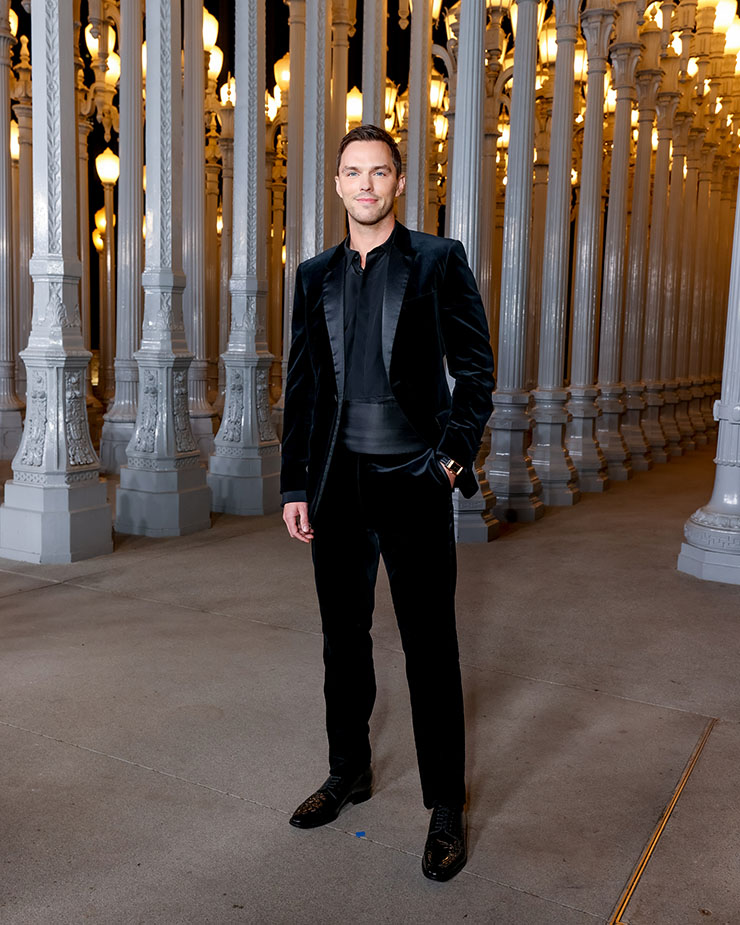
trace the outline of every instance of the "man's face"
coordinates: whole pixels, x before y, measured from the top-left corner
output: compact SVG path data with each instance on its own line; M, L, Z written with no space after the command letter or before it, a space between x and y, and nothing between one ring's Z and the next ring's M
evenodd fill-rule
M336 190L352 219L360 225L370 226L378 224L392 211L395 198L402 193L405 185L405 176L396 177L389 146L381 141L354 141L347 146L342 155L338 174L335 178Z

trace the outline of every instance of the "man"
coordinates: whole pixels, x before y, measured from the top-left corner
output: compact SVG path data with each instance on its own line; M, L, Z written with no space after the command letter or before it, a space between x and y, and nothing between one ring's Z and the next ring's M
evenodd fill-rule
M359 803L371 797L369 723L376 692L370 633L379 556L383 555L403 646L424 805L433 810L422 865L426 877L447 881L466 864L463 702L454 611L456 564L451 493L455 483L467 498L477 490L474 462L491 408L493 365L486 320L477 287L459 242L407 230L394 219L393 207L405 184L399 151L389 133L366 124L350 131L339 145L335 183L348 214L349 234L345 241L299 266L297 276L284 417L282 471L283 517L291 537L311 544L324 641L325 691L330 777L295 811L290 824L306 829L332 822L348 803ZM450 396L444 361L456 385Z

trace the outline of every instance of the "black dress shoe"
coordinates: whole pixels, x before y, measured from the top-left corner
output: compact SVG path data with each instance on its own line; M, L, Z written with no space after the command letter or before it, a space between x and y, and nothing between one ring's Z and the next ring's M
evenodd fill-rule
M431 818L429 830L422 861L422 868L425 876L436 881L446 881L455 876L465 865L467 860L466 843L466 828L463 808L459 806L446 806L439 803L435 803Z
M372 769L368 768L356 777L350 777L334 775L330 776L319 789L305 800L297 809L289 821L291 825L301 828L312 828L322 826L335 820L347 803L357 804L368 800L372 794Z

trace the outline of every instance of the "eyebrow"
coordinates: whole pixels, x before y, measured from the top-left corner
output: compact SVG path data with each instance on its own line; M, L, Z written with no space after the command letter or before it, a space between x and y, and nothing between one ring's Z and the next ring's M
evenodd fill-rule
M377 169L391 170L390 165L386 164L381 164L379 165L375 165L369 168L370 171L379 170ZM360 168L356 166L352 165L343 165L341 169L343 171L354 170L359 172Z

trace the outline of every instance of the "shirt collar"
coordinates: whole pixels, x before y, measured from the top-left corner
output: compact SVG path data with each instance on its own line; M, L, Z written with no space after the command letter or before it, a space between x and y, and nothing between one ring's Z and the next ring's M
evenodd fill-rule
M371 250L367 256L378 254L380 251L388 255L393 245L396 232L397 222L394 222L393 228L387 239L381 244ZM350 244L350 235L348 234L344 241L344 250L346 258L351 262L359 261L359 252L353 249Z

